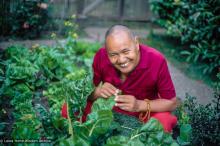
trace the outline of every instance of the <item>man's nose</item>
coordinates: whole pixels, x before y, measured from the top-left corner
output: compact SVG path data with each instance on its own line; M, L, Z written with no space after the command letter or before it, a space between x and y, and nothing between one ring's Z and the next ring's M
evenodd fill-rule
M118 59L118 63L120 63L121 64L126 62L126 59L124 55L119 55Z

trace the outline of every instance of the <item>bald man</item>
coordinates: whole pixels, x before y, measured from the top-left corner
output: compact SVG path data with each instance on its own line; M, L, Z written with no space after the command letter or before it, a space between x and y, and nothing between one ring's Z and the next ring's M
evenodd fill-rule
M91 97L89 98L87 106L85 110L85 114L89 113L92 102L98 98L108 98L116 93L117 90L120 90L122 94L115 97L116 103L112 110L120 113L134 116L140 119L141 121L146 122L152 117L158 119L163 126L166 132L171 132L173 127L177 124L177 118L170 113L172 111L177 107L175 90L171 79L166 60L162 54L155 49L139 43L137 37L133 35L129 29L125 26L119 25L114 25L106 32L105 39L105 46L99 49L94 58L93 65L93 82L96 87Z

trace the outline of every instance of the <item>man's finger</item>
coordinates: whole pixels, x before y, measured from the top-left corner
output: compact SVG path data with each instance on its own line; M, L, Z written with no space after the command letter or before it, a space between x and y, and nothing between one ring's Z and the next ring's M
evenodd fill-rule
M104 92L108 97L109 95L109 97L113 95L109 90L104 90Z
M129 104L125 103L117 103L114 105L124 110L126 110L129 106Z
M115 94L114 93L112 90L106 89L102 89L100 95L102 97L107 98Z
M106 98L110 97L103 92L99 95L101 95L101 97Z
M126 97L128 96L122 95L118 95L115 99L116 102L129 103L130 102L129 98Z
M105 82L106 86L115 92L117 89L117 88L110 83L106 82L106 84Z
M117 90L114 90L110 88L106 88L107 92L111 94L110 96L114 95L116 91Z

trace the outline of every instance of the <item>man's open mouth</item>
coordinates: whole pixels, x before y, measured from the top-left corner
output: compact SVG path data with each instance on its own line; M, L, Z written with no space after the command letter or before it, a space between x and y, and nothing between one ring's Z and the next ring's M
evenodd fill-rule
M121 69L122 68L126 68L127 67L129 63L127 62L128 63L120 64Z

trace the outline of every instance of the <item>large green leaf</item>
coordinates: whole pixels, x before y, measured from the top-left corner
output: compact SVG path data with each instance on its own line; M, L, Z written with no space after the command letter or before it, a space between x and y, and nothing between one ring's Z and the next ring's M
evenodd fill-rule
M106 146L114 146L112 145L117 146L127 146L127 141L128 143L129 139L128 137L119 135L120 136L113 136L108 139L106 143Z
M140 128L131 136L130 141L137 140L135 141L139 142L139 140L146 145L150 145L155 146L160 145L169 146L173 144L174 145L178 145L173 139L170 133L166 133L163 128L159 121L157 119L151 118L149 121Z
M106 134L107 132L110 128L112 124L113 119L113 115L111 110L100 110L96 112L94 112L88 115L87 121L83 123L77 122L79 121L74 122L73 126L74 128L74 135L76 135L80 137L90 143L94 143L99 136L102 135Z
M100 110L96 112L94 112L88 115L88 121L83 124L82 125L87 127L88 133L88 137L93 136L97 136L101 134L103 134L108 131L109 127L110 127L113 120L113 115L111 110Z
M59 144L61 146L90 146L90 143L87 141L78 136L73 136L75 137L71 137L67 139L61 140Z
M92 112L96 112L100 110L111 110L114 105L115 105L114 96L112 96L106 99L107 98L101 98L101 97L96 100L93 104L92 108Z
M181 125L180 130L180 136L177 137L177 140L179 144L184 145L189 145L190 143L191 136L192 132L192 128L190 124L183 124L185 125Z
M162 131L163 129L162 125L161 125L157 119L153 118L151 118L148 122L141 127L140 132L144 132L149 131L149 132Z

